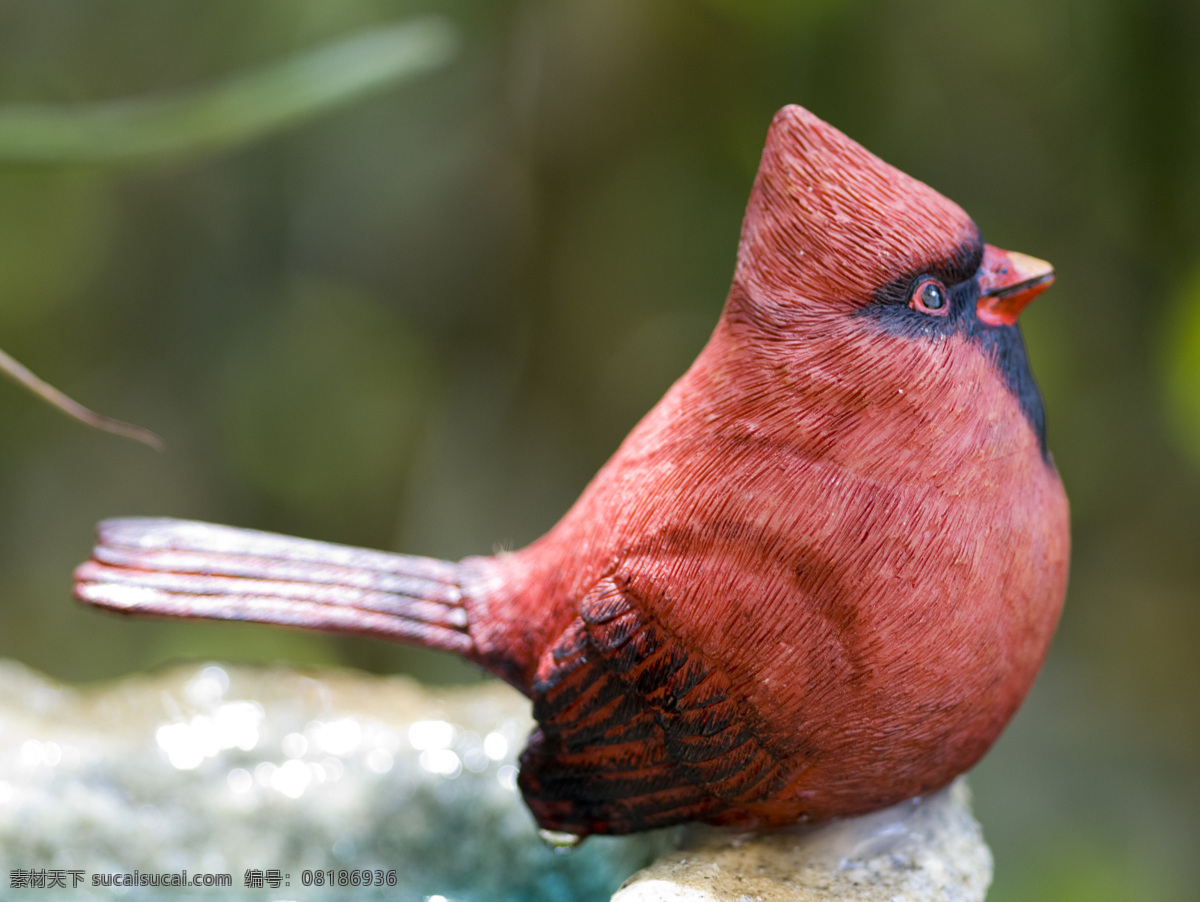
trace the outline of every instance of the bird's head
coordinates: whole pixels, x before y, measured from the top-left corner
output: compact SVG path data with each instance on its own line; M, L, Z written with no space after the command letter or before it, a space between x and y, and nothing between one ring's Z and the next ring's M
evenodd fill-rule
M744 221L735 276L734 302L769 316L773 309L784 322L791 314L854 313L879 304L908 308L915 329L924 317L947 317L951 312L951 296L973 281L976 316L987 326L1013 325L1021 309L1053 281L1053 269L1044 261L984 244L974 223L959 206L921 182L894 168L800 106L787 106L778 113L772 123Z
M743 224L736 271L725 313L726 325L741 337L735 344L749 350L807 398L815 398L823 387L838 390L840 406L875 404L862 392L942 399L949 383L979 371L975 362L987 358L1018 402L1044 451L1044 415L1016 323L1019 312L1055 279L1049 263L985 244L976 225L959 206L921 182L896 169L803 108L789 105L777 114L771 126ZM969 403L969 386L958 389L958 409Z

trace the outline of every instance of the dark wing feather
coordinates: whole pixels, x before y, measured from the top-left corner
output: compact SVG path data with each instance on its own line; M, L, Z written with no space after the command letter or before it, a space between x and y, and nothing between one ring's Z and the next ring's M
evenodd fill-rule
M719 820L723 811L767 797L787 776L779 757L759 739L757 714L745 700L737 698L726 675L701 655L690 650L646 614L638 600L618 579L608 578L596 586L580 604L580 617L544 658L531 693L539 725L522 757L520 785L541 826L579 834L629 832L691 820Z

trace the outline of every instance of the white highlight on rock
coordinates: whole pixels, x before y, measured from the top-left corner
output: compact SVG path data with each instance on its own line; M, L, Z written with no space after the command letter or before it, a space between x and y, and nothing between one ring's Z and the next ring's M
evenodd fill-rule
M54 767L62 761L63 755L61 747L53 741L44 742L30 738L21 743L18 758L20 764L27 768L32 768L44 765L50 767Z
M373 732L373 741L376 746L394 755L398 751L401 746L402 742L400 734L395 730L387 728L381 728Z
M259 742L259 727L264 717L264 711L257 702L240 701L221 705L214 716L214 724L221 749L236 747L244 751L251 751Z
M497 780L502 787L512 792L516 792L518 787L517 783L518 769L512 765L505 765L500 767L497 773Z
M462 757L464 768L473 773L480 773L486 770L491 763L490 759L482 748L478 747L472 747L463 752Z
M328 781L333 782L340 780L344 776L345 770L344 765L341 759L333 756L327 756L321 761L320 766L324 771Z
M250 791L254 782L254 777L246 770L242 768L237 768L230 771L227 777L227 780L230 790L236 794L243 794Z
M212 707L219 704L228 688L230 681L227 672L221 667L216 664L205 666L198 675L186 684L184 688L184 695L187 700L198 707Z
M508 740L499 732L489 732L483 742L483 747L484 751L491 760L496 761L502 760L508 754L509 746Z
M259 742L259 727L264 715L263 709L255 702L239 701L221 705L212 715L200 714L187 721L181 721L159 727L156 732L156 740L174 767L185 770L197 768L205 758L214 757L221 751L235 747L247 751L252 750Z
M260 785L264 787L269 787L273 776L278 767L273 762L265 761L259 764L255 769L254 774L255 781Z
M408 730L408 739L413 748L419 750L447 749L454 744L456 730L453 724L440 720L423 720L412 723Z
M448 749L442 748L429 748L422 752L419 758L419 764L425 771L453 779L458 777L462 771L461 761L456 753Z
M300 733L293 732L285 736L281 743L281 747L284 754L290 758L302 758L305 754L308 748L308 741L306 737Z
M156 741L166 754L172 766L181 770L189 770L198 767L205 757L201 741L194 733L193 724L180 722L159 727L156 733ZM200 725L199 733L203 731L206 725Z
M381 748L377 748L372 750L367 754L366 759L367 767L372 771L379 774L384 774L391 770L394 763L394 759L392 754L386 750Z
M271 786L290 798L297 799L304 793L312 779L309 769L303 762L291 758L275 770L270 779Z
M350 718L343 718L327 723L315 722L309 725L315 743L324 751L335 756L346 757L358 749L362 740L362 729L358 721Z

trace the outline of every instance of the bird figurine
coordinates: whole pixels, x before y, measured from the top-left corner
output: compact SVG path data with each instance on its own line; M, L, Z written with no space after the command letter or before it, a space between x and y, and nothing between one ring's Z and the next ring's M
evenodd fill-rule
M384 638L455 652L528 695L537 724L520 759L519 787L540 827L574 835L619 834L690 821L763 828L862 813L936 790L979 761L1025 697L1047 650L1066 593L1069 549L1068 501L1046 444L1043 408L1016 320L1022 309L1054 280L1048 263L984 243L975 224L955 203L887 164L803 108L789 105L774 116L745 216L732 286L716 329L695 362L630 434L557 525L525 549L450 562L171 519L118 519L100 523L94 556L76 570L76 595L83 602L126 613L254 621Z

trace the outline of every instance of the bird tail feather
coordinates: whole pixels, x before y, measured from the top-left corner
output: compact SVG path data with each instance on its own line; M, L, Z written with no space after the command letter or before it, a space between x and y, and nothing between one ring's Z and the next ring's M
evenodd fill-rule
M439 560L357 548L211 524L170 519L132 518L103 521L98 528L98 542L90 559L75 570L75 596L82 602L124 613L258 622L384 638L455 652L470 658L474 649L455 564Z

